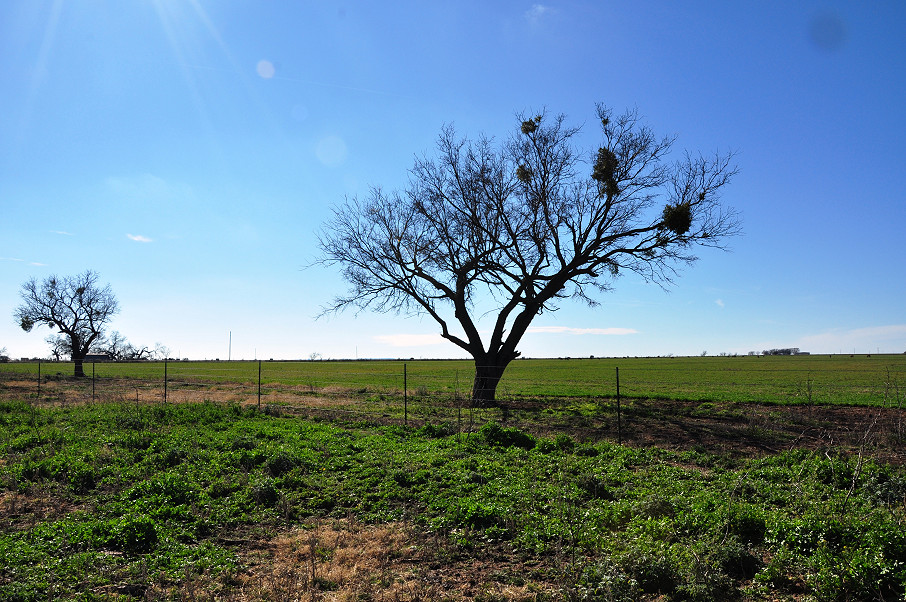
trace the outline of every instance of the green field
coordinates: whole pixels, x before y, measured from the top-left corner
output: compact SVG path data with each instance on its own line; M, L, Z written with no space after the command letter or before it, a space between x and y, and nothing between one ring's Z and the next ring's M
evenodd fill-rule
M228 404L153 404L105 403L42 407L23 402L0 402L0 599L13 602L53 600L400 600L490 601L773 600L895 600L906 593L906 472L859 454L847 455L831 448L793 449L762 457L738 458L705 452L628 447L605 441L581 441L563 433L546 438L490 422L470 433L451 431L449 425L402 426L309 420L275 410Z
M906 354L890 355L770 356L584 359L527 359L514 361L508 368L497 392L500 399L532 397L613 397L616 393L616 377L618 368L622 397L703 401L791 404L795 403L897 406L906 396ZM407 392L421 391L452 396L467 396L474 370L471 361L422 361L374 361L260 362L261 381L269 392L284 387L305 387L312 391L335 390L399 393L403 390L405 366ZM259 380L259 361L209 362L167 362L166 372L167 383L237 383L254 390ZM163 384L165 367L162 361L135 363L100 363L86 366L86 372L100 379L130 379ZM18 374L37 377L38 363L0 363L0 378ZM42 377L72 374L71 363L42 363Z

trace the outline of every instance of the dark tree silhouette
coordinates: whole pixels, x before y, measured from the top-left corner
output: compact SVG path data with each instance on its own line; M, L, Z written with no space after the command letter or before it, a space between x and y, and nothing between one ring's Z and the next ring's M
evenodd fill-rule
M134 346L127 338L117 331L113 331L110 335L95 342L93 349L106 354L114 361L135 361L152 359L154 352L146 346L140 347Z
M609 291L620 272L633 272L664 286L670 284L679 264L693 262L693 246L723 247L727 238L740 230L736 212L719 204L720 194L736 172L731 153L708 157L686 153L676 162L667 160L675 138L655 136L633 110L614 118L611 109L598 104L597 115L603 136L599 149L582 153L572 145L580 128L566 126L564 116L518 116L517 133L501 145L483 136L475 141L458 138L451 126L444 127L438 139L436 158L417 158L406 191L387 193L375 187L365 199L353 198L338 206L320 234L321 264L340 266L350 288L347 294L334 299L324 312L338 311L348 307L428 315L438 323L441 336L472 355L476 367L471 398L476 405L494 404L496 388L508 364L520 354L516 348L535 316L555 309L561 300L571 296L595 305L590 292ZM479 318L491 316L490 332L479 330Z
M60 335L66 338L66 344L62 346L69 352L74 363L74 376L84 377L83 360L96 341L103 339L104 327L119 310L117 302L109 286L99 287L97 273L87 269L82 275L62 277L50 276L40 283L34 278L23 284L20 293L23 303L15 311L15 318L23 330L30 332L35 325L43 325L57 329Z
M72 356L71 344L71 340L65 335L55 333L45 337L45 341L50 347L50 353L53 361L62 361L65 356Z

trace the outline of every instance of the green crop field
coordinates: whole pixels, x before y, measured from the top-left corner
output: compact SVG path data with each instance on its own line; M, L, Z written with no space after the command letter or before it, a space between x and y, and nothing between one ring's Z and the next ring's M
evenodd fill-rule
M509 365L497 392L500 398L549 397L615 397L619 369L620 392L623 397L702 401L796 404L897 405L906 397L906 354L890 355L775 356L585 359L520 359ZM283 386L323 390L367 391L390 393L402 392L405 380L407 390L463 396L468 394L474 369L471 361L454 361L342 361L286 362L279 361L187 362L104 363L88 365L85 372L99 379L130 379L162 384L165 377L177 387L180 383L240 384L252 390L260 379L270 392ZM0 363L0 378L18 375L37 377L38 363ZM72 374L71 363L43 363L40 368L44 377Z

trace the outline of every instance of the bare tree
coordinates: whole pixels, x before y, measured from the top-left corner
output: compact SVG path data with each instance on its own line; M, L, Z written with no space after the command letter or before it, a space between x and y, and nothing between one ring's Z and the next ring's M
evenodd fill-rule
M124 360L132 361L147 360L152 359L154 351L145 346L139 347L133 346L130 342L124 354Z
M118 331L113 331L110 335L96 342L95 346L108 356L114 361L120 361L124 360L131 350L131 345L126 338Z
M99 287L97 274L89 269L81 274L64 277L50 276L40 283L34 278L23 284L20 293L23 303L15 311L15 318L23 330L30 332L35 325L43 325L57 329L68 341L63 347L69 353L75 365L74 376L84 377L83 363L84 357L103 336L104 327L119 310L117 302L109 286Z
M51 359L54 361L62 361L64 356L71 356L71 341L65 336L57 334L52 334L45 337L45 341L50 347Z
M675 138L655 136L633 110L614 118L611 109L598 104L597 115L603 136L599 149L582 153L573 146L579 128L566 126L564 116L518 116L518 132L501 145L483 136L475 141L458 138L451 125L444 128L438 138L436 158L417 157L406 191L386 193L375 187L365 199L353 198L338 206L320 234L321 264L339 265L351 289L333 300L324 312L338 311L350 306L378 311L426 314L438 323L441 336L472 355L476 364L472 395L475 405L494 404L496 388L508 364L520 354L516 348L535 316L556 309L561 300L572 296L594 305L591 292L610 291L618 274L628 271L665 286L671 283L679 264L694 262L693 246L723 247L726 239L740 230L736 213L720 204L720 194L736 172L731 153L708 157L686 153L676 162L667 161ZM481 319L491 320L488 330L478 328Z
M137 347L130 342L126 337L117 331L113 331L110 335L102 340L95 343L95 348L102 353L106 353L113 361L134 361L150 359L152 356L152 352L147 346L141 347Z
M154 357L156 359L162 360L170 358L171 352L169 347L159 342L156 342L154 348L151 352L151 357Z

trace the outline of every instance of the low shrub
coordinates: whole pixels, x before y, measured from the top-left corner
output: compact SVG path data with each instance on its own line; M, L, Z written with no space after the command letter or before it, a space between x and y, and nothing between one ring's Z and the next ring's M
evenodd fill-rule
M583 493L590 499L611 500L615 499L614 494L608 486L605 480L593 474L586 473L578 476L576 480L576 484Z
M280 495L274 483L271 479L266 479L251 486L251 497L256 503L268 507L272 507L276 505L279 500Z
M158 534L154 520L146 516L129 516L122 518L118 525L116 532L119 549L129 554L141 554L150 552L158 545Z
M536 443L535 438L531 435L513 427L501 427L497 422L488 422L478 431L488 445L504 447L509 447L513 446L528 450L532 449Z
M439 438L449 436L456 432L452 424L445 422L437 424L427 423L422 427L416 430L416 435L427 438Z
M575 447L575 441L568 435L564 433L558 433L554 439L554 443L559 450L565 452L572 452Z
M82 463L77 463L70 467L68 474L69 487L76 493L85 493L95 488L97 477L94 467L88 464Z
M728 519L728 532L738 537L743 543L750 544L761 544L764 540L767 528L766 521L762 512L756 507L747 504L745 505L735 505L731 508Z
M670 595L674 593L682 582L679 572L666 551L648 551L631 556L626 563L627 572L634 582L638 584L639 591L645 594L663 594Z
M272 477L280 477L294 469L298 465L298 460L286 451L281 449L276 452L267 459L264 464L265 469Z

